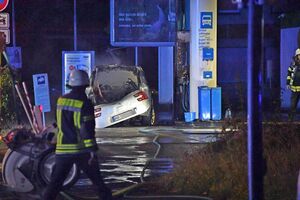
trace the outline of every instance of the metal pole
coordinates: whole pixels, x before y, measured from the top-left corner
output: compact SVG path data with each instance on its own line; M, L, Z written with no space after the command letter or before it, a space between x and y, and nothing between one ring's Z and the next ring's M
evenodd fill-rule
M25 103L22 97L21 93L17 84L15 86L16 89L22 104L25 112L29 121L33 131L35 132L33 133L37 133L33 124L32 120L28 111Z
M76 0L74 0L74 50L77 51L77 18L76 3L77 5Z
M248 106L247 104L248 112L248 182L249 200L263 200L263 177L262 138L261 106L260 80L261 54L262 54L261 49L261 30L260 23L262 10L257 6L255 6L255 0L249 0L248 7L248 34L247 65L248 79L247 92Z
M15 25L15 13L14 4L15 0L12 0L12 29L13 39L12 37L13 41L13 46L15 49L16 45L16 40Z
M14 49L16 46L16 39L15 22L15 0L12 0L12 32L13 38L12 36L13 44ZM19 112L17 108L16 99L16 95L14 87L12 85L12 92L14 104L14 109L16 112L17 122L19 125L21 121L20 118ZM9 65L13 84L14 86L16 83L16 79L13 69Z
M34 130L35 133L39 133L37 121L36 116L35 116L33 107L31 103L27 88L25 82L22 82L24 92L25 92L26 99L30 110L32 115L32 121L34 128L35 132Z
M138 47L135 47L135 64L137 67L139 62L138 61Z

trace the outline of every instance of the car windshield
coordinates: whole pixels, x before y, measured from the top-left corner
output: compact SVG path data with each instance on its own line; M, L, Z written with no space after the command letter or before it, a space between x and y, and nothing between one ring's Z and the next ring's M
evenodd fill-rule
M121 99L128 94L138 89L139 84L138 71L136 66L112 65L102 65L100 66L96 66L92 74L91 79L92 99L95 104L106 103L110 103Z

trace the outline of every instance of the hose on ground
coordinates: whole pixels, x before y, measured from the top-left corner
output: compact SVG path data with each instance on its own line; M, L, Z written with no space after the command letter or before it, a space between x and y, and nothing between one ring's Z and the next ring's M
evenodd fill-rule
M194 195L143 195L139 196L133 195L128 195L128 193L145 184L145 182L144 178L145 172L149 165L149 163L157 158L159 154L161 149L161 145L158 141L159 137L163 135L166 136L170 137L179 138L178 136L173 135L169 135L161 133L162 132L176 131L181 133L185 133L182 130L174 128L169 128L167 129L142 129L138 131L141 133L146 134L150 133L155 135L154 139L152 141L157 147L157 149L153 157L146 162L145 165L142 170L140 178L141 183L136 183L125 188L123 188L113 193L113 197L120 197L122 196L127 199L180 199L189 199L208 200L212 200L211 198L198 196ZM71 195L64 192L59 193L66 198L68 200L76 200L76 196ZM81 198L89 200L89 199L93 200L98 198L97 196L93 197L82 197L81 195ZM188 139L193 140L199 142L201 142L199 140L191 138Z

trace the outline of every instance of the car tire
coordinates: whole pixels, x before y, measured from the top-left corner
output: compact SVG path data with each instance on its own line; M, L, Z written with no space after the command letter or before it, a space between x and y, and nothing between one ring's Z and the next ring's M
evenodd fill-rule
M151 109L148 115L146 116L142 116L142 125L147 126L154 126L156 122L156 115L155 110L153 105L152 104Z
M40 162L39 167L39 174L44 185L48 185L50 183L51 175L55 166L55 153L54 151L50 151L44 156ZM73 166L70 171L68 175L63 184L63 190L68 189L74 185L77 181L79 179L80 171L80 170L76 164L73 164Z

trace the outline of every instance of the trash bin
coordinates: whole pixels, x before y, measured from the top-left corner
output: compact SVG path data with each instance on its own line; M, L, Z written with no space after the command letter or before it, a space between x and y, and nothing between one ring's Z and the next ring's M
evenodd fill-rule
M193 122L195 120L196 116L196 112L185 112L184 114L185 122Z
M221 101L221 87L214 87L216 88L211 88L211 114L212 120L221 120L222 116Z
M202 120L210 120L211 118L211 89L208 87L198 87L198 99L199 115L199 119Z

